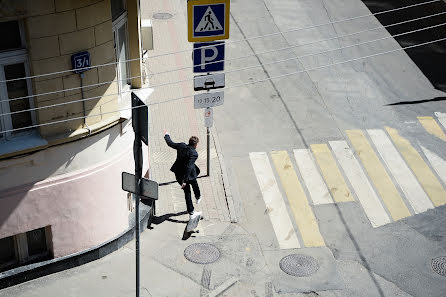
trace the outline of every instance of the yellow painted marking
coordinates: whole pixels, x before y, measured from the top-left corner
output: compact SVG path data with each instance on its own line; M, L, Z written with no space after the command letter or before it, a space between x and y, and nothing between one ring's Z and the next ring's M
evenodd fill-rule
M391 216L395 221L406 217L410 216L410 213L399 193L387 172L362 131L360 130L347 130L346 132L356 152L380 196L381 197Z
M400 136L397 130L386 126L386 129L396 146L405 160L432 201L435 206L438 206L446 204L446 192L436 177L424 161L419 153L413 147L408 140Z
M314 157L320 168L325 181L330 191L335 202L347 202L354 201L353 197L349 190L343 177L329 148L326 144L312 144L311 147Z
M273 151L271 155L273 162L289 201L290 206L293 213L304 243L305 247L315 247L326 246L320 233L317 221L303 189L291 162L289 155L286 151Z
M435 118L431 117L425 116L427 117L417 117L419 121L428 133L433 135L443 140L444 141L446 141L446 135L444 132L438 124L434 119Z

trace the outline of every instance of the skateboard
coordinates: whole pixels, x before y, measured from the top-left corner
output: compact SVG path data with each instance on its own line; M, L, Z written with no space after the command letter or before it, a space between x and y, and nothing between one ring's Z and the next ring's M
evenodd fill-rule
M189 220L186 226L186 230L185 231L189 233L195 233L193 232L199 233L199 230L194 230L197 228L198 224L201 219L201 215L198 215L197 217L192 220Z

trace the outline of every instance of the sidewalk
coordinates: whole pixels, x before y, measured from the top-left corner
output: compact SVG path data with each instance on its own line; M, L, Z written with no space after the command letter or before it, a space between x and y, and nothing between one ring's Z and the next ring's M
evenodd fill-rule
M160 104L151 105L149 117L150 135L150 178L161 184L172 183L160 187L160 199L156 206L156 214L177 213L185 211L184 193L175 181L174 174L169 170L176 157L176 151L168 147L164 140L163 130L168 129L174 142L187 142L191 135L199 136L200 142L197 149L199 157L196 163L201 170L199 185L202 192L202 203L196 208L202 212L208 222L228 222L236 220L230 209L232 202L226 200L221 163L217 150L218 146L217 134L211 128L210 155L210 176L206 176L206 129L204 125L204 109L194 110L192 96L184 99L168 101L173 99L193 95L193 77L192 68L184 70L149 76L150 85L154 86L170 82L192 80L178 84L157 87L151 97L150 102L160 102ZM188 44L185 33L182 37L178 32L178 28L183 28L186 33L186 21L181 13L181 7L175 7L172 1L158 1L143 5L142 10L143 18L151 18L156 12L164 12L171 13L173 17L167 20L161 20L153 19L154 49L148 56L155 56L163 53L183 50ZM190 67L192 63L189 52L182 53L149 59L146 63L147 73L156 73L181 68ZM179 218L185 220L188 215L184 215Z
M204 110L194 110L193 105L193 97L152 105L149 109L149 131L150 179L159 182L159 199L156 204L156 215L149 230L141 234L141 296L208 296L213 296L234 285L238 279L234 277L234 272L239 276L242 269L247 277L258 268L254 260L248 261L249 268L235 269L239 265L246 267L246 249L255 251L259 260L264 261L255 239L232 222L236 221L231 200L226 200L226 190L223 180L227 179L220 165L219 143L213 128L211 129L210 152L210 176L206 176L206 129L204 125ZM68 270L37 279L0 291L0 296L103 296L135 296L135 242L131 241L123 248L99 260ZM201 174L198 180L202 195L202 202L195 208L203 213L204 218L199 225L200 233L194 234L186 241L181 240L188 218L183 192L175 180L174 174L169 170L176 157L176 151L167 146L163 138L163 129L168 129L174 142L187 142L190 136L195 135L201 140L197 148L199 158L196 163L201 170ZM181 50L187 45L186 34L179 36L177 30L183 26L185 31L186 20L180 7L174 7L180 1L151 1L150 3L142 2L143 18L151 18L157 12L171 12L174 17L167 21L153 19L153 23L155 50L150 52L149 56ZM215 265L198 265L185 260L184 249L192 243L212 242L221 250L228 250ZM163 71L191 66L190 52L148 60L146 66L149 74ZM150 103L168 101L175 98L193 95L193 80L189 82L156 88L150 99ZM192 68L185 71L149 76L150 86L193 78Z

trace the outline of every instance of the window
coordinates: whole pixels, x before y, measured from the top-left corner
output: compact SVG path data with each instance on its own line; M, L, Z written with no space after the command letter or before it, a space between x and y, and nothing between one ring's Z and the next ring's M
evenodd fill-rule
M0 271L8 270L9 269L17 263L16 257L15 250L14 238L11 236L6 238L0 239Z
M27 97L31 92L30 80L28 79L17 80L0 83L0 112L5 115L1 116L0 123L0 132L32 126L35 121L35 117L34 112L28 111L12 114L8 114L22 110L29 110L33 106L32 101L28 98L13 100L13 99L21 97ZM26 55L0 60L0 80L9 80L29 76L27 59ZM7 138L7 139L16 134L20 134L31 129L24 129L16 131L0 133L0 138Z
M49 226L48 226L5 238L0 239L0 272L11 269L18 266L25 265L50 259L52 257L49 246L51 230Z
M117 67L118 86L119 93L129 88L129 69L127 59L128 61L128 39L127 12L122 13L113 23L114 43L117 60L116 62L118 62Z
M126 1L124 0L111 0L112 19L113 21L117 19L120 15L126 11Z
M0 36L2 36L2 41L0 44L0 51L10 50L22 48L23 44L22 36L21 31L22 31L21 24L16 20L14 21L0 22Z
M2 132L5 131L23 128L31 126L35 123L35 113L30 111L15 113L24 110L28 110L34 107L31 98L17 99L15 98L26 97L32 94L31 83L30 79L14 80L15 79L29 76L28 56L24 46L22 25L17 21L10 21L8 22L0 22L0 31L3 35L0 50L0 81L13 80L14 81L0 82L0 113L4 115L0 117L0 139L6 140L17 134L22 134L31 129L25 129L9 132Z
M28 254L30 257L33 256L37 256L43 254L44 254L48 251L47 249L47 245L45 233L45 228L41 228L39 229L33 230L26 233L28 248Z

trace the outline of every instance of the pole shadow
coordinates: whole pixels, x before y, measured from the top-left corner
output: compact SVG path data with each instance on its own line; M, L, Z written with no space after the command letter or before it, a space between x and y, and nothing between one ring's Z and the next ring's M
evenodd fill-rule
M420 104L423 103L435 102L442 101L446 101L446 97L435 97L437 98L421 100L409 101L404 101L392 103L386 104L386 106L406 105Z

